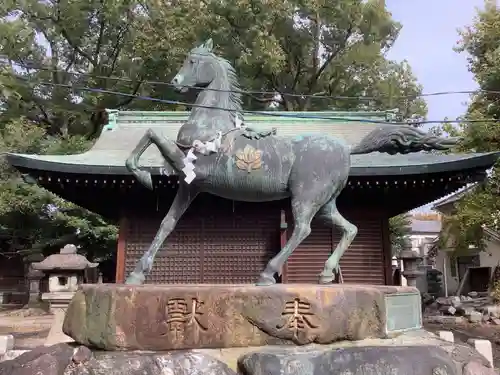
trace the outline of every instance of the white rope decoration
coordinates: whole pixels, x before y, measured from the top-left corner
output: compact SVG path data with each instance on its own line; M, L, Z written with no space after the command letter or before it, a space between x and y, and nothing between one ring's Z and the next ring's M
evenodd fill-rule
M204 155L209 155L218 152L221 146L222 137L222 133L218 132L214 140L203 142L199 140L195 140L183 160L184 164L182 171L185 175L184 181L189 184L195 179L196 175L194 171L195 167L194 161L198 158L195 154L195 152ZM235 115L235 128L240 128L243 126L243 122L239 115Z

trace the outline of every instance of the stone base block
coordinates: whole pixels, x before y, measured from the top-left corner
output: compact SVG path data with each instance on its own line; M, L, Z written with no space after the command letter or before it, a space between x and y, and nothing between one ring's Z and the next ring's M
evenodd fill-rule
M144 351L124 352L104 352L99 350L91 351L87 347L70 344L59 344L48 347L38 347L24 353L20 351L12 351L0 359L0 375L30 375L34 374L53 375L136 375L141 374L190 375L277 375L281 374L294 375L368 374L455 375L500 375L491 368L487 360L469 345L449 343L422 329L401 334L392 339L367 339L359 341L345 341L327 345L312 344L300 347L288 346L275 346L217 349L204 349L171 351L167 353L157 353Z
M132 286L112 284L90 284L81 286L70 303L64 319L63 332L80 344L106 350L152 350L157 351L177 349L224 348L272 345L302 345L311 343L328 344L342 340L359 340L370 337L383 338L392 330L402 331L409 328L420 328L419 324L405 323L409 316L420 316L420 297L417 289L405 287L373 286L344 284L327 286L282 284L266 287L247 285L154 285ZM404 303L406 296L415 297L417 313Z

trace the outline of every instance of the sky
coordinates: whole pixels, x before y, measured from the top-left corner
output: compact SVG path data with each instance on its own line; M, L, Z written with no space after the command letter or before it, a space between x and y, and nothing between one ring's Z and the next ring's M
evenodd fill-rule
M402 23L403 27L395 44L388 54L389 59L400 61L404 59L408 60L413 71L425 92L472 90L477 89L477 85L467 67L466 55L457 53L453 49L459 39L457 29L471 25L476 13L476 7L483 7L484 0L386 0L386 5L394 19ZM446 95L426 98L428 106L428 120L441 120L446 117L454 119L465 112L468 95Z
M388 54L388 58L399 61L405 59L409 62L424 92L474 90L478 87L467 67L466 54L458 54L453 49L459 39L457 29L471 25L476 14L476 7L483 7L484 0L386 0L386 4L394 19L402 23L403 27L395 44ZM426 98L428 106L428 120L440 120L446 117L453 119L465 113L468 95L446 95ZM414 210L414 212L430 212L432 204L428 204Z

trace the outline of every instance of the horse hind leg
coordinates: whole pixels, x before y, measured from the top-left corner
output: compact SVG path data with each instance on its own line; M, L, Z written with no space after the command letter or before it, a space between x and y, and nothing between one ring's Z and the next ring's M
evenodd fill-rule
M269 261L265 269L261 274L257 283L260 286L276 284L274 276L276 274L280 275L284 264L301 242L308 237L311 232L311 222L317 211L312 203L313 202L302 202L296 198L292 198L292 211L294 218L294 228L291 237L281 251Z
M332 283L335 279L335 273L339 274L339 262L345 251L349 248L357 233L357 227L342 216L338 210L336 202L336 197L333 197L329 202L322 207L320 211L322 216L330 226L338 226L342 232L342 236L340 241L335 249L325 263L324 268L320 275L319 284L327 284Z

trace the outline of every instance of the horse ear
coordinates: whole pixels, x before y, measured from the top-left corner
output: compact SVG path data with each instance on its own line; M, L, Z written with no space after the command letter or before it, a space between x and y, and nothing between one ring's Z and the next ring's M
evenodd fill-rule
M210 37L203 45L205 49L209 52L212 52L213 48L213 41Z

